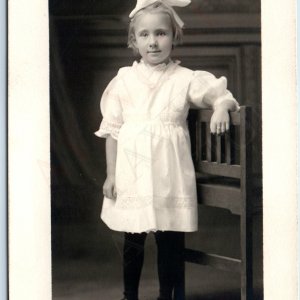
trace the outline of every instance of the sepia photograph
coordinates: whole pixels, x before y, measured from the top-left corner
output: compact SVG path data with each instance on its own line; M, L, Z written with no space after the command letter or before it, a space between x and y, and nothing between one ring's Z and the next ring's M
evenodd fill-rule
M246 0L135 0L85 1L71 0L27 1L11 0L7 3L8 25L7 39L8 129L7 178L8 200L7 206L8 294L9 300L112 300L298 300L298 231L297 176L296 1Z
M62 300L81 299L167 300L176 299L238 300L263 299L262 119L261 46L261 1L170 0L63 1L49 0L50 98L51 210L52 299Z

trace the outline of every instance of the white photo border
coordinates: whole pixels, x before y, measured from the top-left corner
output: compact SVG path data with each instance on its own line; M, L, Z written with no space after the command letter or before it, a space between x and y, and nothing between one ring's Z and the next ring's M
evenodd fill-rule
M51 242L50 197L49 100L49 52L48 5L47 1L30 0L26 1L10 0L8 21L9 31L9 98L8 103L9 175L9 295L11 300L51 299ZM296 0L282 1L262 0L262 61L263 149L264 253L264 292L266 300L297 299L297 236L297 163L296 159L297 147L296 61Z

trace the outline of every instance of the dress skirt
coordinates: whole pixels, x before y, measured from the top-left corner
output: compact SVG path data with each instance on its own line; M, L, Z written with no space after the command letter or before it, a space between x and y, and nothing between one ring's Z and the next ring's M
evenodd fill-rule
M176 231L191 232L197 230L197 207L195 173L191 156L190 139L186 121L174 121L150 120L142 121L129 118L123 125L119 133L116 169L116 181L117 199L113 200L105 197L101 214L103 221L112 229L118 231L132 232L167 231Z

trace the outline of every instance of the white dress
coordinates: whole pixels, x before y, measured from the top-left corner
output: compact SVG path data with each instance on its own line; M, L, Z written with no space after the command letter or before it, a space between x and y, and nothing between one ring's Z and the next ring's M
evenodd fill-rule
M191 156L190 139L186 119L190 106L195 105L200 108L211 108L225 100L233 100L238 110L239 105L227 89L227 78L216 79L212 74L202 71L194 71L180 66L178 61L152 67L142 62L134 62L132 66L121 68L116 76L109 84L103 94L100 105L103 118L99 129L95 134L100 137L106 137L110 135L118 141L116 168L116 178L117 200L104 198L101 215L102 220L113 230L136 233L163 230L189 232L196 231L198 227L197 205L195 173Z

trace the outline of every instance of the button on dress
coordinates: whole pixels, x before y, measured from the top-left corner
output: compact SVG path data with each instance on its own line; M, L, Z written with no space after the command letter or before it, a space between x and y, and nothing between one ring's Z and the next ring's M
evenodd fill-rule
M108 85L102 96L100 104L103 119L98 130L95 135L106 138L110 135L117 140L116 181L117 197L115 201L104 196L101 214L102 219L112 230L135 233L155 231L173 231L190 232L197 231L198 223L195 173L191 155L190 139L186 119L191 105L201 108L213 108L225 100L232 100L239 110L239 105L227 88L227 80L223 77L217 79L210 73L202 71L194 71L180 66L178 61L159 65L152 67L142 61L134 62L132 66L121 68L116 76Z

